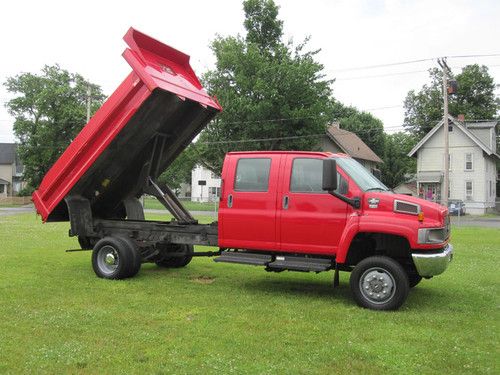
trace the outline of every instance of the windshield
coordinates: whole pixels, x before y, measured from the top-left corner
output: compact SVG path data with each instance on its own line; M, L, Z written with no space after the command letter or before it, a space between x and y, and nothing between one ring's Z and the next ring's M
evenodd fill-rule
M353 159L344 157L335 158L337 163L355 182L363 191L389 191L389 189L364 167L360 163Z

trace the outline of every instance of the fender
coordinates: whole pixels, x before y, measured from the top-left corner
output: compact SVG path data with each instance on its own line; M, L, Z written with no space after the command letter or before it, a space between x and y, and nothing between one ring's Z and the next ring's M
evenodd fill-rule
M336 263L341 264L345 262L347 256L348 250L353 239L359 231L359 221L360 217L358 212L352 212L348 217L346 221L346 225L344 231L340 240L338 250L336 256Z
M411 248L417 247L415 236L415 228L409 225L404 225L405 221L401 221L397 224L388 222L382 219L374 221L373 215L369 218L354 213L347 219L345 230L341 240L336 258L336 262L340 264L344 263L347 257L350 245L354 237L359 233L380 233L394 235L405 238L409 243Z

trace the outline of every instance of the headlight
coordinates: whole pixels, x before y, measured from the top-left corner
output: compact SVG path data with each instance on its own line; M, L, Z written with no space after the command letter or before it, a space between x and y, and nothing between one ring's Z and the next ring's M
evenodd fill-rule
M443 243L447 239L449 234L449 230L446 226L442 228L423 228L418 230L418 244L432 244Z

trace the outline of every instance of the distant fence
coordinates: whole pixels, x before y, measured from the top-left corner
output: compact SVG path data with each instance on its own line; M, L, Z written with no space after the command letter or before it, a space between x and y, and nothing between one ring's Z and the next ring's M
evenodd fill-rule
M0 197L0 205L26 205L31 203L31 196L25 196L23 197L16 196L12 197Z

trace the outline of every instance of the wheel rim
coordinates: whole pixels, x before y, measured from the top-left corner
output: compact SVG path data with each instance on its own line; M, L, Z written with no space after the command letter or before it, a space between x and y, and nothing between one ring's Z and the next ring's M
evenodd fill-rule
M97 264L99 268L104 274L109 275L116 271L119 264L119 258L118 253L115 248L109 245L104 245L99 251L97 255Z
M385 269L378 267L374 267L365 271L362 275L359 282L359 287L363 296L372 303L377 304L383 304L388 302L395 295L396 289L396 283L394 277Z

